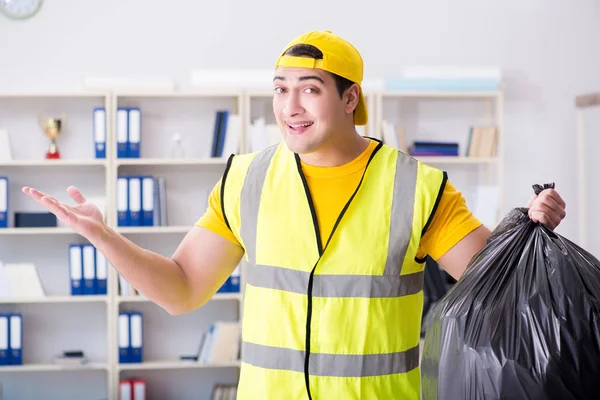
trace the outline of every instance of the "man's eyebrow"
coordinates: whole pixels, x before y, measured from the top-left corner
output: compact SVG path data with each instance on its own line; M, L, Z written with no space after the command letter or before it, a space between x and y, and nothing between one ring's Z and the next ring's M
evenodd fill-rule
M301 81L308 80L312 80L312 79L320 81L323 85L324 84L324 80L318 76L312 75L308 76L303 76L298 79Z
M297 79L300 81L313 80L317 80L323 84L325 83L323 79L318 76L314 75L309 75L307 76L302 76ZM286 80L285 77L281 76L275 76L273 79L273 81L279 80L284 81Z

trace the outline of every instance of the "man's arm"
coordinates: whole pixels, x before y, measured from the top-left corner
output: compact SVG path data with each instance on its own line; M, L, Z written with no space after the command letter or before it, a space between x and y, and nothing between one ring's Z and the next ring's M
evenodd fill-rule
M171 314L176 315L191 311L203 305L213 296L239 263L244 253L241 247L213 232L204 228L195 226L184 238L171 258L166 257L140 247L130 241L107 226L104 233L98 238L91 236L90 240L95 246L131 285Z
M93 204L88 202L76 188L70 186L67 191L77 205L69 205L37 190L26 187L22 191L44 206L66 225L90 241L129 283L150 299L172 314L180 314L195 309L208 301L238 265L244 252L241 246L205 228L196 226L185 237L171 258L166 257L140 247L106 225L98 208Z
M485 225L482 225L469 233L455 245L440 257L437 261L442 268L455 279L459 280L474 255L480 251L484 246L491 232Z
M104 256L113 258L119 271L127 281L146 296L172 314L176 315L188 312L204 305L218 290L239 264L244 253L243 248L226 225L222 214L220 194L221 180L213 188L209 197L209 206L206 212L186 235L170 259L166 258L149 251L140 249L134 244L113 232L107 236L109 242L98 244L106 252ZM132 257L138 262L131 262Z

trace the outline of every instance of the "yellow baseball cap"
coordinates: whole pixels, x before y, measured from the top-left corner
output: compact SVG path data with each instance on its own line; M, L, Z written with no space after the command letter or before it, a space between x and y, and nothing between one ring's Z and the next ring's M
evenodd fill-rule
M330 31L325 31L312 31L301 35L295 38L287 44L284 50L277 60L275 67L317 68L327 71L345 78L357 84L360 88L359 99L355 112L355 125L366 125L368 118L367 110L361 85L363 78L364 69L363 60L359 52L353 45ZM283 54L291 47L298 44L306 44L311 45L319 49L323 54L323 59L313 59L306 57L301 57L286 55Z

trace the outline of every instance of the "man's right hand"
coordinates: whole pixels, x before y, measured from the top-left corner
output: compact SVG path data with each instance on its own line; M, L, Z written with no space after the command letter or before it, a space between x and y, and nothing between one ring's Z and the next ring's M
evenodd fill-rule
M28 187L24 187L22 191L52 212L59 220L79 234L87 238L93 237L101 233L105 225L102 214L97 206L87 201L83 195L77 188L71 186L67 188L67 192L76 204L72 206L59 201L55 198L36 189Z

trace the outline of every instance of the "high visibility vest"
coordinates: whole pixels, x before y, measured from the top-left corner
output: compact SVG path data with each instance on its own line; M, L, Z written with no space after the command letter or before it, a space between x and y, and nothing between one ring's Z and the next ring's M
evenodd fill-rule
M245 250L244 269L246 280L242 325L241 367L237 399L420 399L419 344L423 303L424 261L416 258L420 240L430 222L447 178L445 172L421 163L409 156L379 142L369 161L358 186L336 221L333 231L326 242L322 242L316 216L299 158L282 143L257 153L239 155L229 159L221 188L222 209L226 222Z

